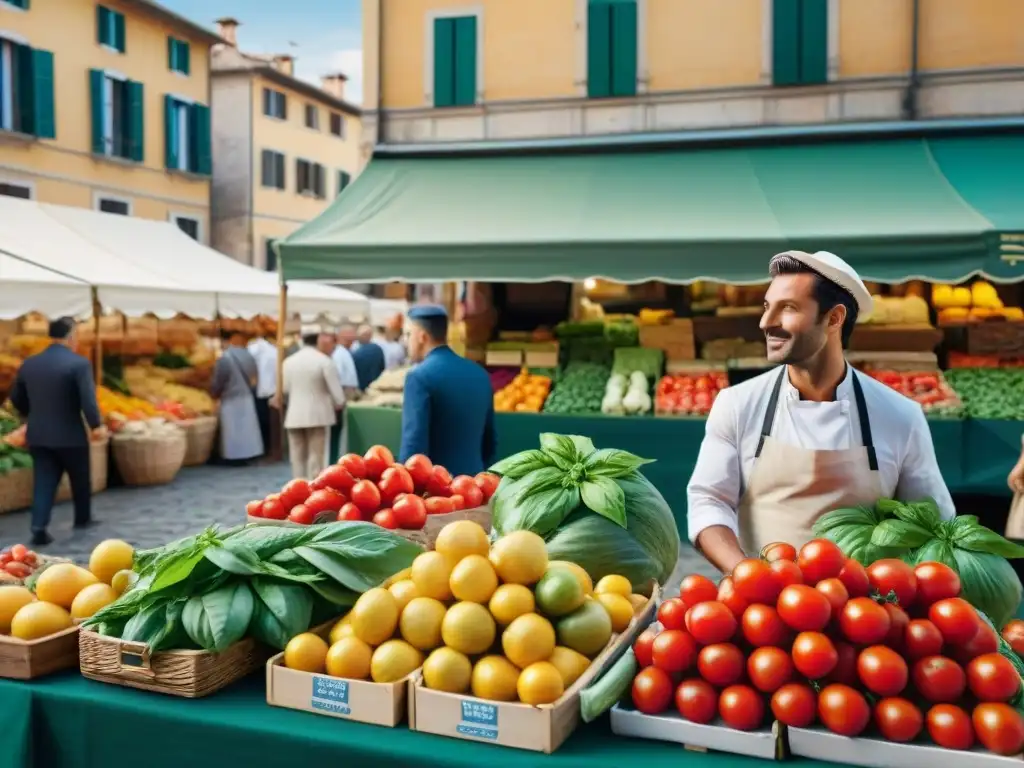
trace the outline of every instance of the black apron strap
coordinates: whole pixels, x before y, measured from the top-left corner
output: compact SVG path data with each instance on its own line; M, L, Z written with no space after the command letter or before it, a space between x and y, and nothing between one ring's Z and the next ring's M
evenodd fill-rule
M755 454L755 458L759 457L762 451L764 443L766 437L770 436L777 407L783 379L787 374L787 367L782 364L780 374L777 378L769 399L765 413L761 432Z
M872 439L869 417L863 392L859 379L859 374L853 371L852 376L853 389L858 411L863 445L867 449L870 471L879 471L876 451Z

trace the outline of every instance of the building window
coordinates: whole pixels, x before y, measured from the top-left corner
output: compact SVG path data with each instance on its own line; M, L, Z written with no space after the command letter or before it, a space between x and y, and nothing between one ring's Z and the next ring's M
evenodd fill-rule
M174 215L173 220L180 230L196 241L200 241L200 223L197 219L190 217Z
M0 131L6 131L34 135L41 138L55 138L53 57L52 53L0 38Z
M305 107L305 123L306 127L315 130L319 130L319 110L316 105L308 104Z
M777 86L789 86L823 84L828 81L828 0L774 0L772 23L772 62L773 84Z
M287 100L285 94L281 92L267 88L263 88L263 111L264 115L277 118L283 120L287 119Z
M337 194L340 195L351 182L351 175L345 171L341 170L338 173L338 181Z
M263 187L284 190L286 186L285 183L285 158L284 154L271 150L263 149L261 155L261 183Z
M590 0L588 7L587 54L588 73L587 78L588 97L593 98L626 97L636 95L637 75L637 9L635 0Z
M310 195L320 199L325 198L324 166L306 160L298 159L296 166L297 179L296 184L296 191L300 194Z
M102 45L122 53L126 51L125 38L125 18L123 14L100 5L97 9L97 40Z
M330 133L335 136L344 138L344 123L343 116L339 113L330 113Z
M92 118L93 150L95 154L141 162L144 156L144 134L143 117L144 101L143 84L98 70L90 70L90 85L92 105Z
M8 5L26 10L30 7L30 0L0 0L0 5L5 3Z
M186 75L190 74L190 47L188 42L178 40L172 37L168 37L168 65L170 70Z
M20 184L4 182L0 182L0 196L5 196L18 198L28 200L32 199L32 190L30 186L24 184Z
M210 126L210 112L208 107L167 94L165 98L165 167L172 170L209 175L212 169Z
M100 197L97 201L97 210L107 213L127 216L131 216L131 206L129 202L122 199L114 198Z
M469 106L476 103L477 47L477 16L438 18L434 20L434 53L433 94L435 107Z
M265 238L264 243L264 269L269 272L277 272L277 256L273 246L276 242L277 239Z

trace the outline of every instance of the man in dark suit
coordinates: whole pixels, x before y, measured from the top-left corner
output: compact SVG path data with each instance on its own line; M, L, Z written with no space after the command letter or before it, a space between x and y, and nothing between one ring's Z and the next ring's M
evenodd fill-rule
M34 465L34 482L32 516L32 545L38 547L52 543L52 538L47 531L58 485L65 471L69 477L74 505L74 524L77 529L91 524L90 435L86 428L86 421L97 439L104 433L89 362L71 350L74 321L64 318L50 322L49 333L52 343L46 350L25 360L18 373L11 396L12 404L27 418L27 441Z
M372 340L372 329L368 326L361 326L358 335L359 345L352 353L352 357L356 370L359 390L364 391L384 372L386 365L385 354L383 348Z
M419 362L405 377L400 458L403 462L415 454L424 453L435 463L445 466L453 476L461 474L473 475L485 469L493 461L496 448L493 399L489 376L481 366L456 354L446 343L448 320L445 310L438 306L417 306L410 309L407 316L412 326L409 338L409 353L412 360Z

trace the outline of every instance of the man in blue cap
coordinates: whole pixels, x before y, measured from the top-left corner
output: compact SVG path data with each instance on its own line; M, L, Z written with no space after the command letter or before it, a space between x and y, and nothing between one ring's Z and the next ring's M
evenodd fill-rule
M444 466L453 475L474 475L489 466L494 458L496 443L492 392L488 375L481 366L456 354L447 344L448 317L443 307L432 305L413 306L406 315L411 324L408 344L410 358L419 364L409 371L405 379L400 458L403 462L414 454L425 454L436 464Z

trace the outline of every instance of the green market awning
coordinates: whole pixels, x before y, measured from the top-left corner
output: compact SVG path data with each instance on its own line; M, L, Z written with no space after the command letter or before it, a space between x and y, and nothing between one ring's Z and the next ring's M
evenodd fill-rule
M320 216L286 239L279 247L284 278L357 282L470 280L527 282L602 277L621 282L719 280L738 283L764 282L769 256L789 248L833 250L854 265L866 280L893 282L914 278L956 282L981 271L1008 280L1019 270L1000 261L993 220L1004 216L997 198L987 214L972 206L943 173L926 138L881 141L590 153L467 155L374 158L357 181Z

